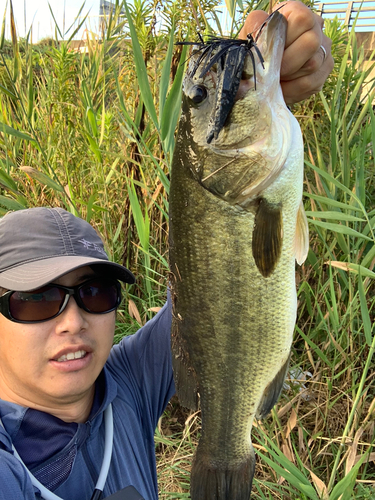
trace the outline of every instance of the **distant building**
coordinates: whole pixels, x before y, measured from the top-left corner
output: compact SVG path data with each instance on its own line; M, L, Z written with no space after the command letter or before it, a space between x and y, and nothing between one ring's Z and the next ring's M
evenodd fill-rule
M357 32L361 31L370 32L375 32L375 4L374 0L342 1L333 0L335 1L317 2L315 4L320 15L325 18L332 19L336 16L339 21L345 22L343 23L350 29L355 23L355 31Z
M111 12L113 12L114 11L116 6L115 2L113 2L105 0L100 0L99 15L100 16L109 16ZM123 15L125 15L125 12L122 8L121 13Z

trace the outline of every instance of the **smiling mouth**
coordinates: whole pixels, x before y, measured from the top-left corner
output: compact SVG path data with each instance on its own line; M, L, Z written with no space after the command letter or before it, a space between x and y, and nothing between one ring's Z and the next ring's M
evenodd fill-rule
M87 352L84 350L79 350L79 351L68 353L63 355L56 360L57 362L72 361L70 360L80 359L86 356Z

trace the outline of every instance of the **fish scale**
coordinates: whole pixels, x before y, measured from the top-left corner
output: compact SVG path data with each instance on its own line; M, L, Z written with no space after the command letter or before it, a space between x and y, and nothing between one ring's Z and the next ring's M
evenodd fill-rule
M211 74L190 76L188 69L184 84L184 99L172 167L170 198L170 250L171 288L173 305L172 338L173 364L177 393L183 405L196 409L199 401L202 414L202 430L191 472L191 500L249 500L256 459L251 443L251 429L255 416L264 417L275 403L280 393L287 370L296 315L295 260L302 261L306 254L307 225L301 207L303 172L303 147L299 126L285 106L279 85L279 70L285 37L286 23L281 14L275 12L259 39L259 47L264 58L264 68L257 66L257 89L250 89L237 100L217 138L207 143L208 115L215 110L215 79ZM206 86L208 99L198 105L192 103L192 95L196 86ZM255 114L247 124L246 117L250 111ZM251 64L245 71L251 73ZM195 64L193 54L191 68Z

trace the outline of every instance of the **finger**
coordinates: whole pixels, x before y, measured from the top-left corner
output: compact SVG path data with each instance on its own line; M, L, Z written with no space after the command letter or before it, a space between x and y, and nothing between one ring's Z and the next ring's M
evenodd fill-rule
M253 32L260 28L260 27L268 17L267 13L259 10L255 10L250 13L247 17L244 25L241 30L239 34L239 38L245 39L248 34Z
M323 54L318 55L318 51L322 43L322 28L323 22L322 18L314 13L301 2L291 0L287 2L282 2L275 5L273 11L278 10L286 17L288 24L286 44L281 66L281 77L283 78L291 75L295 75L297 71L304 67L303 71L298 76L302 76L309 73L312 69L317 69L322 62ZM247 34L253 32L262 25L269 15L262 11L254 11L249 14L241 31L239 37L246 38ZM308 63L306 67L303 66Z
M297 41L285 49L280 72L282 79L295 75L298 71L302 71L299 77L309 73L309 67L305 66L311 59L316 58L310 63L313 65L320 62L319 66L314 68L315 71L323 62L323 52L319 47L324 43L323 38L323 33L319 27L319 31L315 30L311 30L304 33L297 39ZM328 48L328 43L327 46L326 51Z
M322 89L324 84L334 65L333 57L329 54L320 69L313 74L307 75L288 81L281 81L281 85L285 101L289 105L291 105L308 98Z
M313 13L309 8L299 1L289 0L290 1L278 3L274 6L273 11L278 10L288 19L288 26L286 44L286 48L290 45L300 36L305 32L313 28L316 22L318 23L322 22L320 17ZM243 27L240 32L240 38L246 38L247 34L252 32L261 26L268 17L267 12L256 10L250 13L247 18ZM319 19L315 21L315 15Z
M331 55L331 49L332 41L323 34L321 42L319 45L315 41L310 44L314 46L315 51L310 50L306 50L306 54L311 55L301 66L301 60L298 56L298 54L285 53L284 57L290 58L295 61L289 68L289 72L284 70L285 66L281 68L281 81L290 81L304 76L311 75L321 70L322 69L327 71L327 77L333 66L333 59ZM302 36L299 45L303 51L302 41L303 43ZM290 47L286 52L289 50L291 51L293 47ZM322 47L324 47L324 51Z
M309 98L314 94L318 93L321 89L324 82L320 85L314 85L314 88L311 88L311 81L308 75L292 81L288 82L281 82L282 91L284 96L284 99L287 105L291 105Z
M322 21L321 17L313 13L308 9L303 12L304 16L301 17L301 9L296 17L289 16L288 21L288 26L286 48L283 59L281 71L281 75L289 75L293 74L299 69L317 53L319 48L323 43Z
M315 25L322 26L323 21L320 17L314 13L305 5L302 2L290 0L290 1L279 3L274 6L273 10L279 10L282 15L287 19L288 27L286 41L286 48L293 44L301 35L310 30L314 29Z

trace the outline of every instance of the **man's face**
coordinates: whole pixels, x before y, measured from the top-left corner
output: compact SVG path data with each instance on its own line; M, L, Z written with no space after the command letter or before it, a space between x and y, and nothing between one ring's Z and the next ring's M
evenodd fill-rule
M112 345L115 325L115 311L105 314L91 314L78 307L72 296L65 310L56 318L37 324L21 324L10 321L0 314L0 398L12 402L56 414L52 409L69 407L92 399L95 381L102 369L108 357ZM87 266L71 272L53 282L65 286L76 286L96 274ZM72 353L79 358L71 360Z

